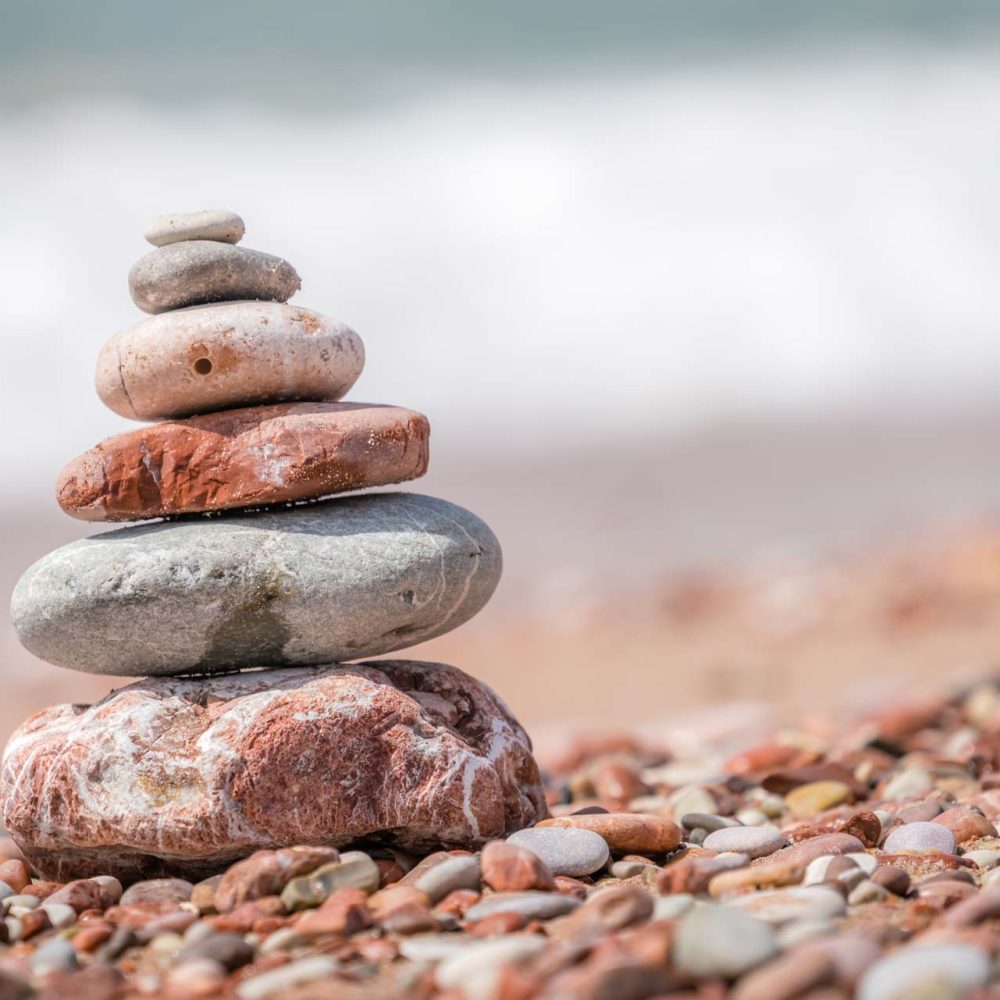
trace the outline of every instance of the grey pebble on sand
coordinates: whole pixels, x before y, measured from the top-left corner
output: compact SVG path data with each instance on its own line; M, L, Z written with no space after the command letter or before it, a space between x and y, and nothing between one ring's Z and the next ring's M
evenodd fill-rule
M529 919L545 920L566 914L580 905L580 900L566 894L542 891L529 890L517 892L499 892L488 896L472 906L465 914L466 921L476 921L500 913L510 913L519 914Z
M726 852L733 852L745 854L752 859L774 853L785 844L785 837L776 827L769 825L749 827L739 826L714 830L704 840L702 846L706 849L721 853Z
M778 951L774 932L768 924L737 909L715 904L697 903L680 918L673 945L673 963L680 972L694 976L735 978L773 957Z
M507 842L526 849L538 856L553 875L579 876L592 874L604 867L610 857L607 842L591 830L568 828L528 828L512 834Z

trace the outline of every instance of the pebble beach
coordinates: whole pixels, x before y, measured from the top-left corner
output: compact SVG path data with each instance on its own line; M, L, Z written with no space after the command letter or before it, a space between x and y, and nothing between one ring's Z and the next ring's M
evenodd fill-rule
M732 755L673 756L645 739L578 735L545 770L546 818L475 850L409 851L362 842L339 849L306 845L258 851L199 881L168 875L128 883L98 872L65 882L35 879L10 839L1 842L0 887L4 910L0 995L7 997L237 997L241 998L414 997L483 1000L546 997L772 1000L889 1000L994 996L1000 937L1000 781L997 777L1000 687L985 682L947 697L915 699L826 735L786 728Z

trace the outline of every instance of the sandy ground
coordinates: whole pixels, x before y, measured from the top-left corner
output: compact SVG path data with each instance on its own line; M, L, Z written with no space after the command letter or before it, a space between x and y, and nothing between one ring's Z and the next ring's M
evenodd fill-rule
M607 727L657 723L724 700L751 702L785 714L866 704L912 686L947 684L997 669L1000 651L1000 415L979 414L907 424L869 420L788 426L743 425L655 441L558 448L548 441L535 458L470 457L455 440L437 434L430 476L411 487L468 505L492 525L505 546L506 574L495 600L475 621L406 655L448 661L490 682L544 743L558 732L558 724L586 722ZM0 734L5 735L29 713L56 701L88 701L119 683L47 666L23 651L6 624L0 632L0 660L5 691L0 708ZM7 596L25 566L49 549L93 530L62 515L49 494L8 499L0 520L0 589Z

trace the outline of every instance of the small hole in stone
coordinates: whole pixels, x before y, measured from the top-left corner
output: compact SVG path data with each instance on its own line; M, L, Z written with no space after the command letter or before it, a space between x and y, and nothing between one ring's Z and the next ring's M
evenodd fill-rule
M195 361L193 366L196 373L200 375L207 375L212 371L213 365L210 359L206 358L200 358Z

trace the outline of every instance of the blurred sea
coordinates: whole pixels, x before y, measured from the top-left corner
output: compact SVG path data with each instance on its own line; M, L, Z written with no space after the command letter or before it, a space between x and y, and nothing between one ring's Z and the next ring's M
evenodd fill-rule
M1000 103L1000 44L956 50L922 46L687 63L671 68L455 83L429 82L404 95L347 110L214 99L207 82L197 104L87 93L4 110L0 128L0 293L3 297L0 462L18 472L2 488L33 493L73 454L124 426L92 394L92 371L98 348L114 330L141 318L126 294L126 272L147 248L139 236L145 219L162 211L220 205L235 208L248 220L246 244L289 257L304 278L297 301L350 322L366 341L369 362L352 398L401 403L425 410L456 444L534 453L653 438L717 422L875 410L904 414L991 402L1000 370L1000 185L1000 130L989 111Z

